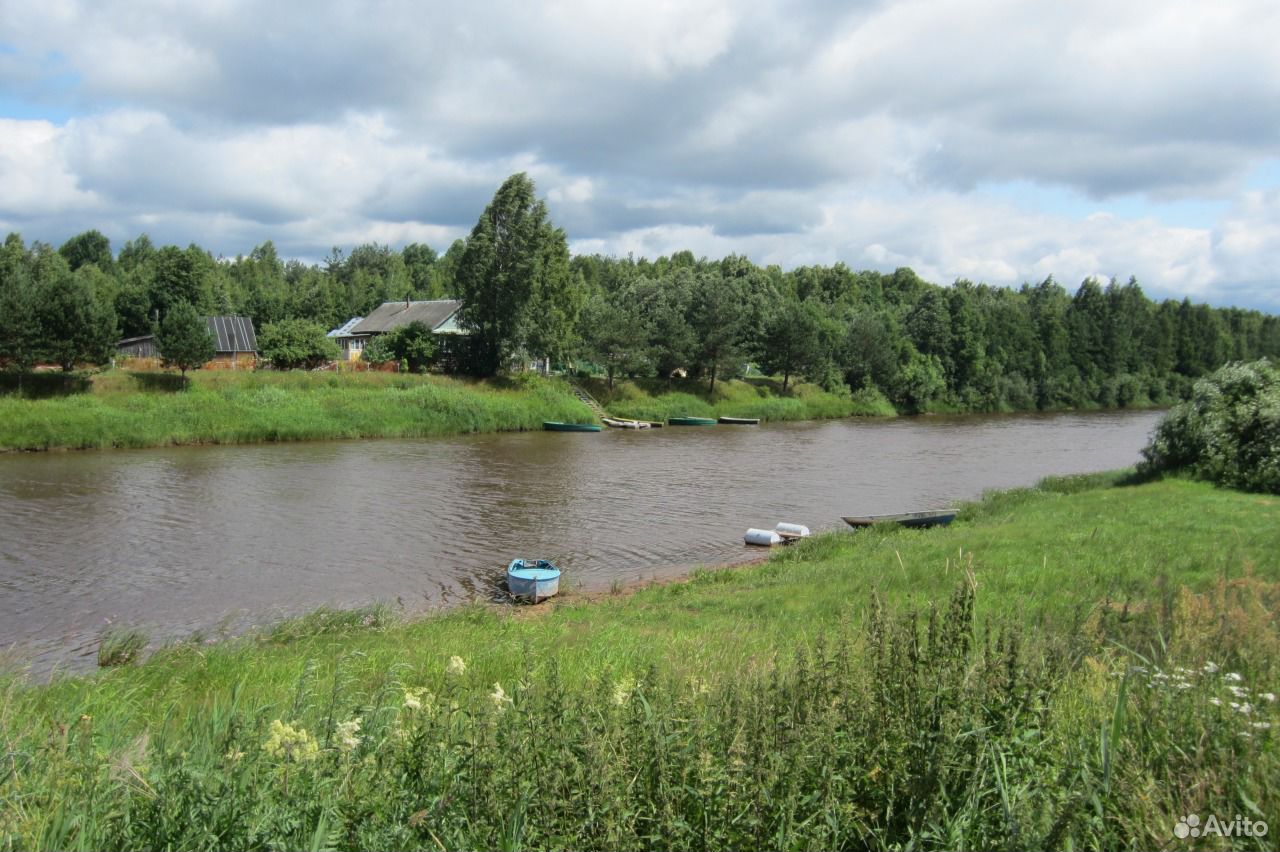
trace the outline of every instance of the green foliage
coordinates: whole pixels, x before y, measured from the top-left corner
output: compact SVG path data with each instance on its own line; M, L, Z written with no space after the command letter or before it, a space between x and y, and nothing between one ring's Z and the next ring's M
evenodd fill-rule
M340 354L336 343L327 336L325 328L317 323L295 319L266 324L258 334L259 354L279 369L313 369L338 358Z
M1251 363L1233 363L1196 382L1190 399L1176 406L1163 418L1144 453L1143 473L1183 472L1226 486L1247 490L1280 493L1280 369L1270 360L1264 359Z
M467 367L478 376L494 376L521 350L540 356L557 356L569 350L581 300L573 290L573 277L569 274L566 236L550 222L544 202L536 198L534 182L521 172L505 180L471 232L457 270L458 289L464 302L459 323L470 331Z
M395 361L406 364L411 372L421 372L434 362L439 349L438 342L428 326L421 322L415 321L390 332L374 337L362 352L362 359L374 365Z
M39 325L42 357L69 371L79 362L100 364L110 360L117 331L114 313L110 307L99 303L83 278L62 267L54 278L36 292L36 318Z
M529 177L517 173L501 185L467 240L456 240L443 255L428 246L357 245L347 253L336 246L319 265L282 260L271 241L223 263L198 246L155 246L144 234L126 244L113 262L108 240L95 230L72 237L58 250L10 235L0 256L0 362L27 371L54 352L74 350L75 321L51 323L49 335L31 318L68 268L93 296L97 312L76 314L90 325L114 312L122 337L142 335L179 302L191 303L201 313L249 315L259 328L286 320L306 320L330 329L389 300L463 296L462 324L473 332L436 363L492 376L526 359L546 357L570 370L602 366L607 379L686 376L703 380L710 391L749 362L764 366L788 386L796 375L834 392L842 381L854 392L878 393L902 411L1006 411L1169 405L1190 394L1191 383L1228 362L1280 357L1280 318L1253 311L1148 299L1136 280L1084 280L1072 293L1050 277L1014 290L959 279L947 288L928 283L906 267L886 273L844 267L761 268L743 257L698 258L686 250L659 259L569 256L566 235L554 226ZM375 347L373 354L419 370L432 356L393 354ZM581 353L589 363L571 363Z
M66 260L71 271L74 272L84 266L92 264L103 272L111 272L114 265L109 239L95 229L82 233L70 239L57 250Z
M178 367L183 376L191 369L197 369L213 358L216 353L216 344L205 320L190 303L180 302L172 307L156 331L155 344L164 365Z

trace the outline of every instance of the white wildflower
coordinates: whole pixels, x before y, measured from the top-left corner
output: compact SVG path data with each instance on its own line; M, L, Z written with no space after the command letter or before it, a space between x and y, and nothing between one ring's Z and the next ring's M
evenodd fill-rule
M616 706L624 706L629 702L635 687L635 682L630 678L623 678L614 684L612 700Z
M1187 681L1183 680L1176 683L1177 689L1183 690L1191 688L1192 684Z
M1276 700L1276 694L1269 692L1265 693L1261 693L1260 697L1270 703L1274 703Z
M434 701L434 696L425 687L411 690L405 690L403 701L403 705L404 709L411 711L421 710L424 706L430 707Z
M447 674L453 676L459 676L466 672L466 663L460 656L454 655L450 659L446 669Z
M1228 672L1223 675L1224 679L1237 683L1244 681L1242 677L1239 673L1233 672Z
M1222 703L1220 699L1216 697L1212 697L1208 699L1210 703L1216 706L1221 706Z
M361 721L357 718L337 724L335 732L337 736L340 750L344 752L350 752L359 746L361 739L358 735L361 728Z
M500 710L505 709L505 707L513 702L511 698L506 694L502 686L499 682L495 682L493 691L489 697L492 703Z
M1212 674L1218 672L1220 667L1216 664L1211 661L1206 663L1203 669L1206 673Z
M1263 730L1268 730L1272 727L1271 723L1259 721L1251 723L1252 727L1256 729Z

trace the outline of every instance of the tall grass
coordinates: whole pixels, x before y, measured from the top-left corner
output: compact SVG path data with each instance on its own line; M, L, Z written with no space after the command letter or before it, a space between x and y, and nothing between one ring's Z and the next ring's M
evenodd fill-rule
M764 566L700 572L688 582L513 614L479 605L420 622L398 623L384 611L317 614L229 644L174 646L135 667L33 687L12 676L0 682L0 848L869 848L1164 848L1179 818L1189 813L1280 820L1277 681L1280 670L1280 562L1275 509L1269 499L1176 480L1127 488L1095 476L1062 480L986 499L945 531L880 530L822 537L785 550ZM1269 849L1266 838L1232 838L1221 847Z
M209 372L193 374L185 391L155 382L154 375L116 372L94 376L92 393L49 399L0 398L0 450L70 448L142 447L198 443L238 443L372 437L416 437L473 432L538 429L544 420L589 422L593 415L559 381L537 379L495 382L470 382L446 378L375 373L343 374Z
M750 417L776 421L834 418L852 416L893 416L895 412L892 405L879 392L829 393L814 385L797 383L783 392L779 380L756 379L751 381L735 380L718 382L714 393L707 393L705 382L690 380L645 380L617 382L611 391L602 380L589 380L584 383L596 398L615 416L656 421L682 416L716 417L721 416Z

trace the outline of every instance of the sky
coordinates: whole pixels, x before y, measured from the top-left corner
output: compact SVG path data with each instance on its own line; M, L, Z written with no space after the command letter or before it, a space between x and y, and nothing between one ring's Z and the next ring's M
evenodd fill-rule
M230 258L271 239L282 256L317 262L334 247L425 242L441 252L470 229L502 180L527 171L576 252L654 257L682 250L713 258L735 253L784 268L841 262L855 269L911 268L930 282L968 280L1013 286L1051 276L1071 289L1088 277L1138 279L1148 295L1280 311L1280 5L1271 0L1074 0L1070 3L988 0L775 3L764 0L611 0L607 2L324 2L0 0L0 231L54 244L94 227L117 248L143 232L158 244L197 245Z

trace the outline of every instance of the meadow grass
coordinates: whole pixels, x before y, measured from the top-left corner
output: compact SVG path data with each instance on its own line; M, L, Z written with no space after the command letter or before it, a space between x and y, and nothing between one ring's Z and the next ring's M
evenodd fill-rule
M784 393L780 379L729 380L717 382L714 392L709 394L704 380L639 380L617 381L611 390L603 380L583 380L583 385L616 417L656 421L682 416L713 417L724 416L758 418L774 421L822 419L856 416L894 416L896 412L890 402L878 392L830 393L813 384L793 383Z
M409 438L462 433L538 429L545 419L587 423L595 419L561 381L532 377L484 382L428 376L369 373L238 372L216 371L192 373L184 384L178 375L112 371L94 376L90 393L38 399L0 397L0 451L154 446L206 443L240 443L378 437Z
M472 607L407 622L385 609L318 613L222 644L175 643L141 664L37 685L14 673L0 680L0 849L21 848L1157 848L1169 845L1179 816L1194 813L1280 822L1276 733L1280 733L1280 508L1274 499L1173 480L1123 487L1116 474L1053 480L968 505L950 528L826 534L781 551L763 565L696 572L688 581L529 608ZM1270 848L1265 837L1199 841L1203 848Z

